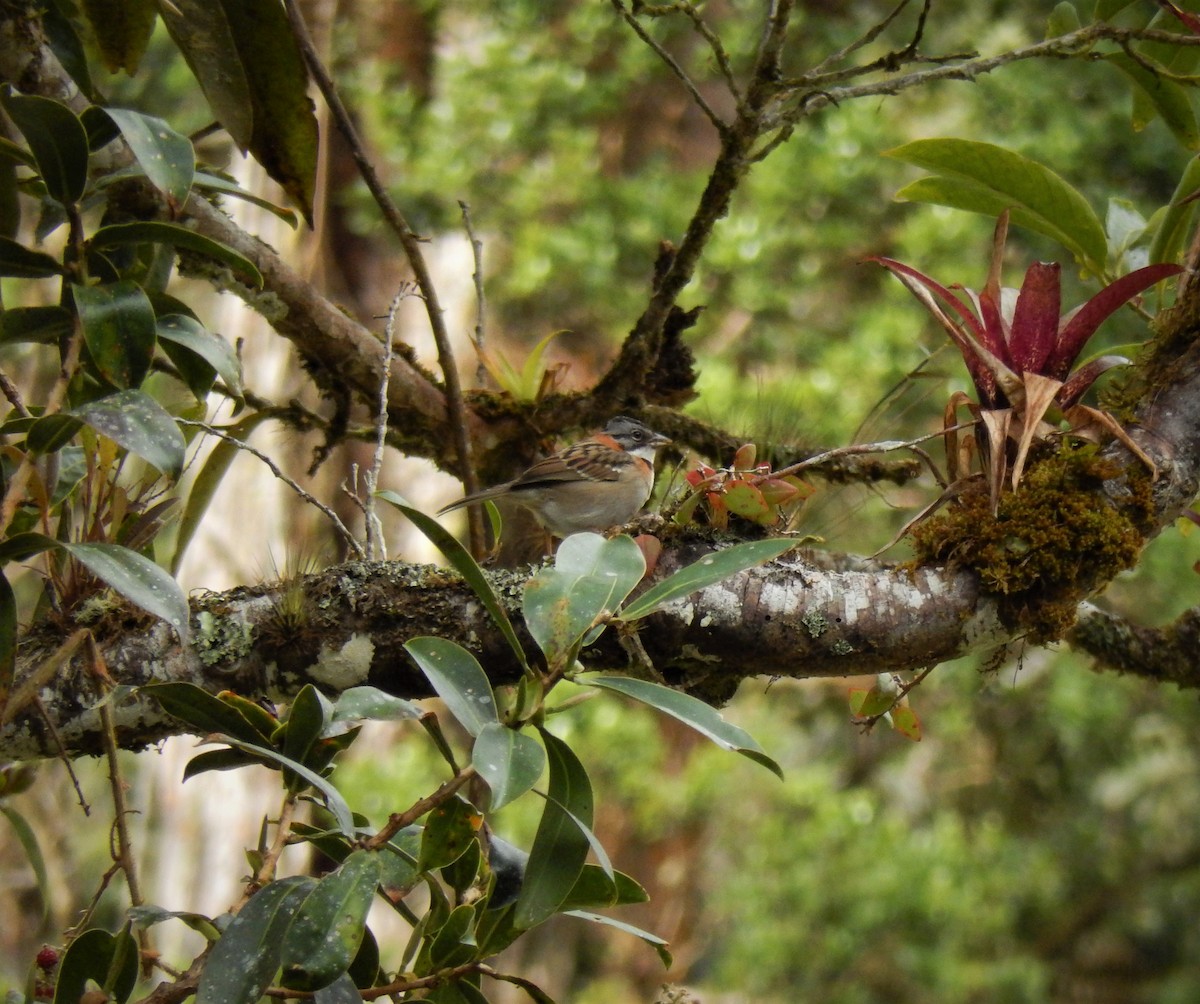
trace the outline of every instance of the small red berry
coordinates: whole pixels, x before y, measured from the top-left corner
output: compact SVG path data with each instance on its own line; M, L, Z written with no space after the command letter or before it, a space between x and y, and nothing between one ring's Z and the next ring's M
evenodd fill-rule
M59 953L55 948L48 946L43 946L36 956L36 963L39 969L45 971L49 971L55 968L59 961Z

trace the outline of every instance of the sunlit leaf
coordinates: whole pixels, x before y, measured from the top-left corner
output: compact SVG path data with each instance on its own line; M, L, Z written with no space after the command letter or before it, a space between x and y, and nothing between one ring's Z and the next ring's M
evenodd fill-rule
M127 109L104 107L104 112L113 120L150 182L167 196L172 203L181 208L191 189L195 167L195 154L190 140L173 129L162 119Z
M795 546L795 541L785 538L773 538L764 540L744 542L710 554L659 582L627 604L620 612L620 620L631 621L644 617L671 601L682 598L740 572L777 558Z

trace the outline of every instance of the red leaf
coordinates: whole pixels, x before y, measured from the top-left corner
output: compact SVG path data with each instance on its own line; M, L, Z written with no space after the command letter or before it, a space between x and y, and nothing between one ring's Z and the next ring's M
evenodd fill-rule
M1114 367L1130 364L1130 360L1124 356L1112 354L1099 357L1076 370L1057 393L1055 403L1064 410L1073 407L1101 374Z
M1017 374L1032 373L1056 375L1045 373L1043 366L1054 350L1057 341L1060 309L1060 266L1056 263L1035 262L1028 269L1016 302L1009 339L1009 353L1012 365ZM1055 377L1061 381L1065 374Z
M752 443L747 443L738 448L735 454L732 466L735 471L748 471L753 469L756 457L756 446Z
M1164 263L1145 267L1127 274L1104 288L1074 312L1060 334L1055 350L1043 368L1044 374L1065 381L1072 365L1088 340L1109 316L1127 302L1158 282L1183 271L1178 265Z
M1200 34L1200 17L1193 13L1183 10L1175 4L1164 0L1158 0L1160 6L1172 14L1182 22L1189 30L1195 34Z
M922 736L921 727L918 717L905 700L891 709L892 727L908 739L919 742Z

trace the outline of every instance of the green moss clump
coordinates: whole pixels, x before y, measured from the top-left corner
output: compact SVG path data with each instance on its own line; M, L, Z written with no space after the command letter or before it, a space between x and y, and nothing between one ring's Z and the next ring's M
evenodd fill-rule
M978 573L985 590L1001 599L1001 615L1010 626L1024 627L1036 644L1058 639L1074 622L1077 602L1109 582L1119 571L1135 565L1153 521L1149 477L1138 470L1126 474L1130 495L1119 509L1102 490L1102 483L1125 473L1115 462L1098 459L1093 448L1064 446L1058 453L1037 459L1027 470L1018 490L1001 494L996 515L992 515L988 490L982 479L970 483L948 509L914 529L912 539L920 562L945 562L969 567Z

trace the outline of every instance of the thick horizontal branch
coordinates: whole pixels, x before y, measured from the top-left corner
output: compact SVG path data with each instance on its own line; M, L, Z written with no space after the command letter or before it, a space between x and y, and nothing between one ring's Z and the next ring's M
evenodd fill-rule
M437 635L457 641L475 653L495 684L517 679L518 663L469 587L438 568L397 563L349 563L289 582L210 595L193 601L192 640L186 649L164 624L117 619L94 627L112 681L130 687L166 680L191 682L211 690L231 689L248 696L285 700L309 682L332 694L364 683L413 699L430 696L430 686L405 656L402 643L418 635ZM742 679L754 676L800 677L837 676L920 667L1006 641L993 603L981 598L973 575L934 569L907 572L884 568L855 571L823 569L804 556L788 557L699 591L640 622L638 636L647 655L667 681L716 704L728 699ZM72 670L61 670L39 696L65 749L76 755L99 752L99 686L80 661ZM120 745L138 749L179 729L151 704L129 696L114 701ZM0 757L25 758L55 754L55 740L38 710L28 707L0 733ZM17 679L33 674L63 639L60 627L37 630L21 642ZM629 659L616 629L609 629L583 659L588 668L626 669ZM491 573L498 594L505 598L529 653L537 652L520 623L519 596L526 573ZM663 554L659 575L699 558L711 545L684 542Z

